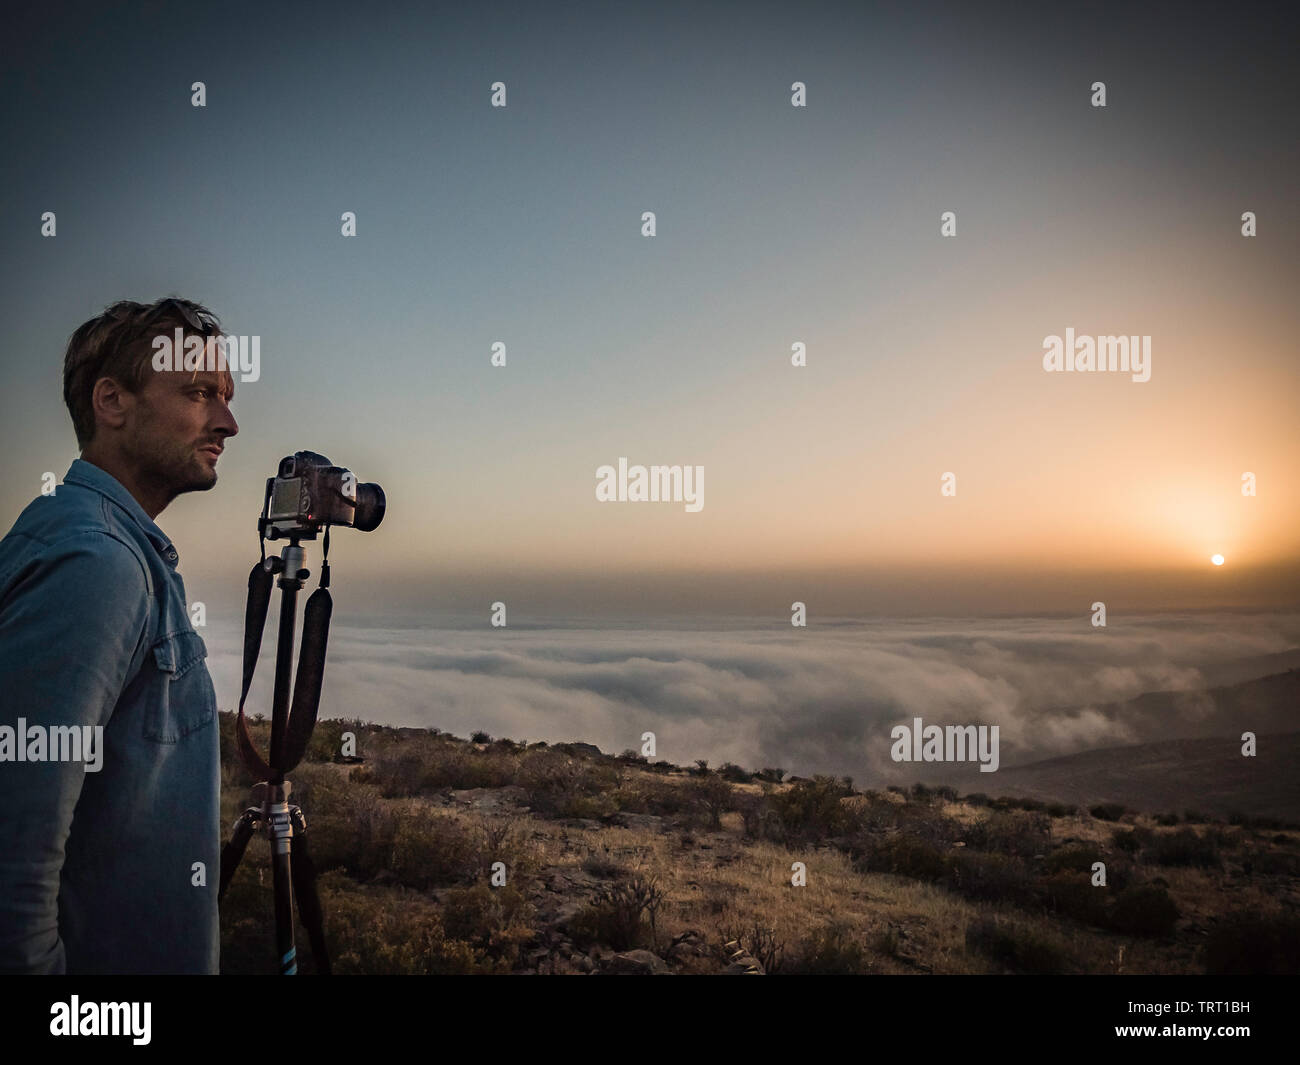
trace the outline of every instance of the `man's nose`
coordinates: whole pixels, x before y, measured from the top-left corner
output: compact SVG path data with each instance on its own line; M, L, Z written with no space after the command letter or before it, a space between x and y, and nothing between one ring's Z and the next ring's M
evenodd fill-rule
M239 426L228 406L223 404L216 424L214 430L222 433L226 436L235 436L239 431Z

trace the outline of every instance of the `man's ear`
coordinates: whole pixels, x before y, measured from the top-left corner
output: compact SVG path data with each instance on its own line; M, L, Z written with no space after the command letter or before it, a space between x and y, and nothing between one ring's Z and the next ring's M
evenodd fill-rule
M111 429L120 429L125 425L129 415L135 404L136 397L119 384L117 380L111 377L102 377L97 380L92 392L92 408L97 426L101 424Z

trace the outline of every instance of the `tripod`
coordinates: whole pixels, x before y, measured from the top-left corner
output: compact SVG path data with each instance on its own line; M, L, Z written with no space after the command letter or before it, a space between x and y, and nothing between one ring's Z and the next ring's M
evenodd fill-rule
M218 901L223 898L254 831L262 829L271 843L279 974L290 975L298 973L293 920L294 897L308 936L318 972L330 973L314 867L307 846L306 823L300 807L289 802L292 784L284 776L301 762L315 725L319 705L332 600L329 591L329 527L325 530L320 587L309 597L304 613L302 646L290 704L290 676L294 639L297 595L309 573L298 533L292 533L279 558L263 558L250 572L245 623L242 693L236 725L236 739L241 760L259 782L252 788L252 804L235 823L231 839L222 852ZM243 712L260 648L275 573L280 575L281 598L269 760L264 760L253 745Z

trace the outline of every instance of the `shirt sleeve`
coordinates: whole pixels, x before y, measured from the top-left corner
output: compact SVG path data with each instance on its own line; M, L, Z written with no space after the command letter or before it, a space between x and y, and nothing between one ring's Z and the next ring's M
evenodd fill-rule
M17 744L25 746L33 725L47 732L51 726L105 726L126 684L146 633L149 615L149 590L143 566L128 546L105 533L89 532L67 538L36 554L0 592L0 744L11 735L13 743L0 761L0 973L63 973L66 963L58 926L58 899L65 846L85 775L84 761L17 760Z

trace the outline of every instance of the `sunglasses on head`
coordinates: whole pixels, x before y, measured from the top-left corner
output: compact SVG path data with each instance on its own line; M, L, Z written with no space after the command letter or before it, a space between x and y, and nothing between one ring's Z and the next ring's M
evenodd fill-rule
M134 327L119 334L114 345L113 353L105 356L105 362L114 356L126 345L147 334L150 325L171 311L179 314L193 332L206 336L215 335L215 324L204 320L183 301L174 297L170 297L161 301L136 323ZM134 313L131 309L108 310L109 316L121 321Z
M183 301L174 297L170 297L161 301L144 316L137 324L137 329L142 332L151 324L171 311L179 314L193 331L203 334L209 333L213 328L212 324L206 322ZM120 320L134 313L129 309L111 310L106 312L112 317Z
M142 326L151 323L166 314L170 309L180 313L190 327L197 332L206 333L211 327L203 322L196 313L191 310L184 301L174 298L167 298L160 302L142 321Z

